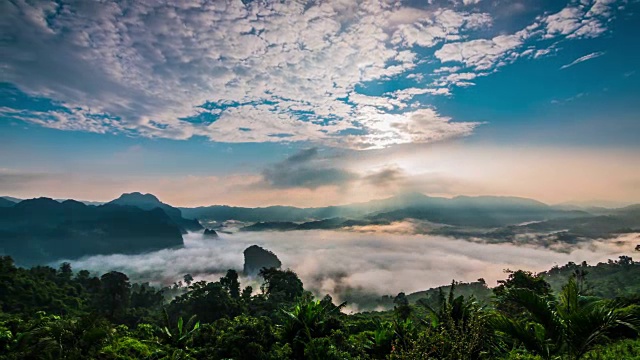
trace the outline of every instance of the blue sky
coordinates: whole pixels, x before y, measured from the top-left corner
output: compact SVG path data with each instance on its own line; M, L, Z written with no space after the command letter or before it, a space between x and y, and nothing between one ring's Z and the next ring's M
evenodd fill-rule
M624 203L640 201L640 68L640 3L636 0L509 1L497 0L367 1L203 1L156 5L127 2L6 1L0 5L0 25L3 34L0 82L0 193L22 197L45 196L108 200L123 191L149 191L180 205L221 203L260 205L279 203L314 205L360 201L410 190L445 196L487 194L530 196L549 202L603 199ZM554 176L555 183L531 181L538 176ZM291 161L301 154L309 154L303 162ZM570 174L557 175L558 169L572 169ZM503 182L505 175L520 186Z

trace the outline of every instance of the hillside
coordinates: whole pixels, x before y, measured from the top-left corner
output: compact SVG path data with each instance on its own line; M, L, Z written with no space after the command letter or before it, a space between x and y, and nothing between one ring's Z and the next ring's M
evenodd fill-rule
M100 206L88 206L79 202L68 200L61 203L50 198L40 198L23 201L11 207L0 208L0 249L2 253L10 255L21 265L44 264L55 260L76 258L88 255L122 253L136 253L183 245L182 238L180 230L162 209L144 210L134 207L109 204Z
M180 229L183 234L187 233L189 231L198 231L204 229L196 219L187 219L183 218L181 210L162 202L155 196L151 194L142 194L138 192L123 194L118 198L108 203L111 204L125 206L133 206L145 210L150 210L158 208L165 212L168 216Z

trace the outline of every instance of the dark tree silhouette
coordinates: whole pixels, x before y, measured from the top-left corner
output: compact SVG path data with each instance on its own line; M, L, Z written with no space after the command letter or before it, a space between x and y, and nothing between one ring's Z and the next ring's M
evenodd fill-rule
M240 284L238 280L238 274L234 269L229 269L224 277L220 278L220 283L226 288L232 298L236 299L240 297Z
M99 299L99 304L109 318L113 319L122 314L129 304L131 285L128 277L124 274L116 271L112 271L101 276L101 289Z

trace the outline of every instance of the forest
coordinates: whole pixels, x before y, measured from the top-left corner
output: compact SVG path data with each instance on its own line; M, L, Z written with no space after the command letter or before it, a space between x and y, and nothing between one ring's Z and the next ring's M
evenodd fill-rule
M230 270L216 282L197 281L189 274L173 286L162 288L131 282L126 274L114 271L96 276L89 271L72 269L68 262L57 268L42 266L23 268L16 266L11 257L0 257L0 359L256 359L555 359L640 359L640 263L627 256L594 265L572 263L537 274L521 270L505 270L506 278L490 289L482 279L471 284L456 283L411 296L401 293L393 298L393 310L347 314L344 303L337 303L328 295L317 299L305 287L294 271L263 268L258 275L262 285L257 289L241 285L236 270Z

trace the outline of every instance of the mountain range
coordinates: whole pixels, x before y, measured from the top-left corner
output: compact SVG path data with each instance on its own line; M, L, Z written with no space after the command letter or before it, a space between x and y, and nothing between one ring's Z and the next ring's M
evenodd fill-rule
M55 260L75 258L89 255L123 253L136 253L183 245L181 230L162 209L144 210L136 207L107 204L99 206L90 206L71 200L60 202L47 198L40 198L22 201L12 206L0 208L0 253L10 255L20 264L30 265L47 263Z
M20 264L30 265L45 263L64 258L70 259L90 255L121 253L138 253L183 245L182 235L190 231L198 231L203 229L197 220L182 218L180 210L161 202L151 194L132 193L125 194L106 204L95 206L72 200L59 201L48 198L29 199L17 202L4 198L0 198L0 254L9 254Z
M24 200L0 196L0 253L12 255L19 263L32 264L96 254L135 253L182 245L182 234L203 230L201 223L213 224L222 229L225 222L232 220L243 223L242 231L277 231L351 228L361 226L390 224L394 222L410 220L417 225L415 233L429 233L464 238L478 238L493 242L518 242L523 240L546 245L551 242L574 243L583 239L608 237L627 232L640 232L640 204L617 209L593 208L584 209L555 207L530 199L514 197L482 196L475 197L461 196L452 198L432 197L419 193L407 193L386 199L348 205L311 208L276 206L257 208L236 207L221 205L191 208L177 208L162 202L154 195L136 192L123 195L103 205L91 205L73 200L55 200L47 198Z
M553 218L568 218L590 216L588 212L577 210L562 210L531 199L512 197L482 196L475 197L461 196L452 198L432 197L419 193L406 193L391 198L350 205L313 208L302 208L282 206L273 206L261 208L253 208L233 207L220 205L194 208L181 208L185 217L209 221L223 222L229 220L249 222L287 222L302 223L337 218L348 220L363 220L371 222L386 222L397 221L409 218L429 221L434 223L458 226L468 226L488 228L511 225L532 221L541 221Z

